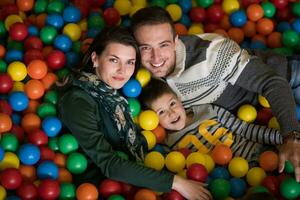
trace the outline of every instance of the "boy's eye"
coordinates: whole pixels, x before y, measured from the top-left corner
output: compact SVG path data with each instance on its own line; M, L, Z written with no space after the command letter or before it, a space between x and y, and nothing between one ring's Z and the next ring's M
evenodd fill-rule
M159 111L156 113L160 116L164 114L166 112L163 110Z
M176 101L172 101L171 103L170 101L170 106L175 106L176 105Z

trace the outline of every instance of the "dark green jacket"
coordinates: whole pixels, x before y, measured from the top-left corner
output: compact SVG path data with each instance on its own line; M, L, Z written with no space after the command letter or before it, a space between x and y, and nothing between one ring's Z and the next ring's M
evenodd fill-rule
M136 162L124 159L116 154L116 150L121 151L123 146L117 133L111 131L114 125L108 113L104 112L99 113L100 109L96 101L84 91L78 88L73 87L68 89L60 98L58 106L60 117L63 123L77 139L83 151L87 156L89 160L88 169L82 174L73 178L76 185L85 182L91 182L97 185L105 177L119 181L132 184L136 186L149 188L154 190L163 192L171 190L174 175L166 171L156 171L138 164Z

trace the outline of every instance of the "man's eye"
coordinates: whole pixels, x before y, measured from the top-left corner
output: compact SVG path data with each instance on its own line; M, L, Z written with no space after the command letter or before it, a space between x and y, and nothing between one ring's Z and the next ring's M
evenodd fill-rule
M161 47L168 47L170 45L167 43L163 44L162 43Z
M140 50L142 51L146 51L150 50L150 47L144 46L139 48L141 49Z

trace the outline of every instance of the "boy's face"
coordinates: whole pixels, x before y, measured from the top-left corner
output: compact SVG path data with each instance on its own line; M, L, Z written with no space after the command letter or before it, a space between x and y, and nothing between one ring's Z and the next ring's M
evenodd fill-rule
M180 130L184 128L186 123L186 113L184 108L179 100L174 94L166 93L152 102L151 107L152 110L156 112L159 117L159 121L161 126L166 129L171 130Z
M174 39L171 26L167 22L162 24L150 25L144 25L140 27L135 31L134 35L140 46L142 64L156 77L165 77L169 74L174 70L176 57L175 51L178 40L178 35Z

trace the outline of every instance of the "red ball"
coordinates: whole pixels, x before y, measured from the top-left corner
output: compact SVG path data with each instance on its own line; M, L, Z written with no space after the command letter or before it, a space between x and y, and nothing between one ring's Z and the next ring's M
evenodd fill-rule
M22 176L18 169L14 168L6 168L1 172L1 176L0 180L1 184L5 189L12 190L16 189L21 185L22 181Z
M288 5L289 1L287 0L271 0L271 1L277 9L282 9L286 7Z
M163 200L183 200L185 199L180 193L175 190L171 190L170 192L164 194L163 196Z
M0 100L0 113L3 113L10 116L12 113L13 112L10 104L5 100Z
M102 197L107 198L112 195L117 194L121 194L122 192L122 186L120 182L109 179L105 179L105 180L101 182L99 189L99 192Z
M285 7L276 12L275 16L277 21L288 21L293 18L293 13L292 15L291 7L287 6L288 7Z
M193 180L201 182L206 182L208 176L208 172L206 168L202 164L196 163L194 163L188 167L186 172L187 178Z
M279 193L279 180L274 176L267 176L262 180L261 185L265 187L275 196L277 196Z
M50 52L47 57L46 60L47 63L49 68L54 69L52 70L57 70L63 68L66 63L66 59L65 54L61 51L57 50L53 50L55 51Z
M205 21L206 19L206 12L204 8L199 7L195 7L191 9L189 16L192 22L197 23L201 23Z
M36 186L33 183L29 182L24 182L17 190L16 192L19 197L23 200L33 200L38 199L38 190Z
M24 44L25 51L26 50L33 49L42 50L43 48L43 43L40 38L39 38L35 36L29 36L29 37L25 39Z
M263 108L259 110L257 114L256 123L260 125L266 125L264 126L268 125L269 120L273 117L272 110L269 108Z
M215 4L213 5L206 10L206 14L207 18L208 21L214 23L218 23L223 17L225 13L223 10L222 6L218 4Z
M46 133L43 132L45 131L40 130L36 130L32 132L27 134L27 138L29 142L38 146L45 145L49 144L48 143L48 137Z
M58 181L53 180L49 179L44 179L46 180L42 180L38 188L38 193L39 199L49 200L53 200L58 198L60 193L60 187Z
M120 14L118 10L112 7L111 7L104 10L103 17L106 25L110 26L117 25L120 20Z
M13 81L11 77L7 74L0 74L0 92L1 94L5 94L9 92L10 92L13 87Z
M192 151L188 148L180 148L178 151L182 153L186 159L188 157L191 152L192 154Z
M44 57L41 51L37 49L30 49L25 52L23 60L24 60L25 65L28 65L31 61L36 60L43 60L44 58Z
M10 131L12 133L15 135L19 143L22 143L24 139L24 131L22 127L15 124L14 123Z
M130 184L126 183L121 183L122 187L122 195L129 198L129 197L133 197L135 194L137 190L138 189L134 186Z
M243 8L247 8L249 5L254 4L258 4L262 1L260 0L242 0L241 3L241 4Z
M41 146L39 147L40 151L40 159L39 161L41 162L47 160L53 161L55 157L55 152L47 146Z
M211 33L220 28L219 24L215 23L214 23L209 22L205 24L204 27L204 32L209 33Z
M23 23L18 22L13 24L12 24L9 29L9 34L12 39L17 41L21 41L23 40L27 37L28 33L27 26Z

